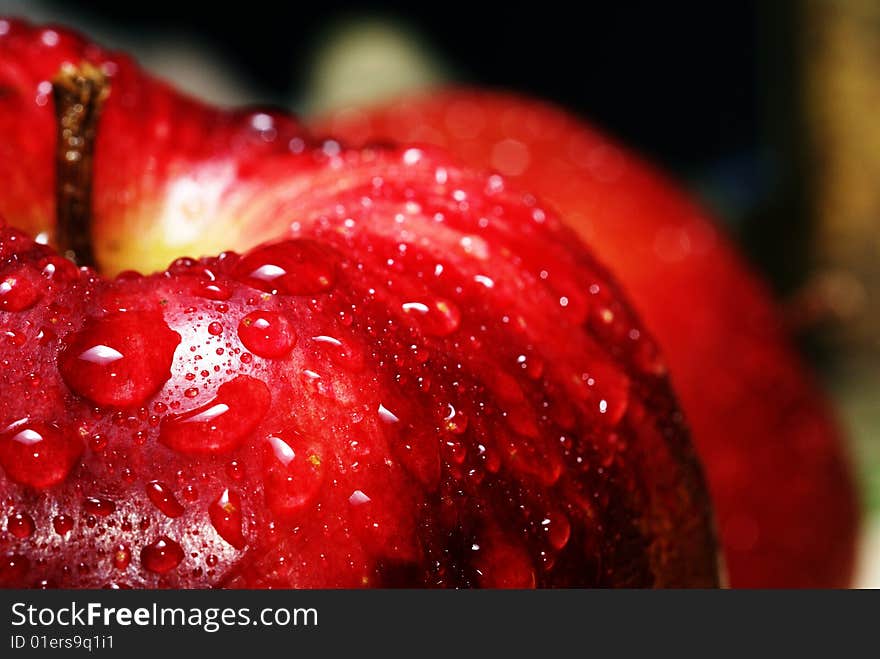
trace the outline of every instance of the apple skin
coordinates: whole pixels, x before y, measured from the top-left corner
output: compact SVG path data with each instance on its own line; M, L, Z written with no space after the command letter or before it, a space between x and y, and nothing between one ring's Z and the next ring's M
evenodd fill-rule
M709 216L657 170L585 122L549 104L511 94L451 88L413 95L371 108L348 108L311 122L318 134L332 134L352 145L381 141L431 144L444 148L465 165L499 172L514 183L546 200L617 275L668 359L672 377L706 473L715 508L730 582L733 587L841 587L851 584L859 519L854 483L840 430L829 405L792 347L769 293Z
M444 155L414 148L347 150L330 141L316 148L299 137L293 120L261 113L225 115L180 96L143 75L125 58L105 53L70 33L0 21L0 122L23 170L0 202L13 227L0 227L0 276L5 285L0 306L0 493L7 517L0 535L0 585L7 587L716 586L720 580L708 493L659 352L610 277L552 211L502 180L459 168ZM102 273L78 268L27 235L53 231L51 108L35 96L61 63L86 58L112 75L112 88L98 133L93 194L96 255ZM243 251L195 260L184 256L149 277L135 273L182 245L200 255L220 244Z
M92 233L97 265L104 274L139 268L145 271L161 270L181 254L217 254L232 245L243 250L272 237L279 232L249 204L251 182L261 188L267 178L283 178L288 186L307 185L308 176L297 177L287 156L304 148L302 129L294 118L278 111L254 109L220 110L174 91L169 85L148 76L125 54L108 51L63 28L33 26L20 20L0 18L0 132L0 176L4 182L0 212L10 223L53 245L55 237L55 170L46 164L54 161L57 141L51 81L64 63L94 62L111 78L114 87L101 113L94 170ZM220 215L224 231L216 231Z

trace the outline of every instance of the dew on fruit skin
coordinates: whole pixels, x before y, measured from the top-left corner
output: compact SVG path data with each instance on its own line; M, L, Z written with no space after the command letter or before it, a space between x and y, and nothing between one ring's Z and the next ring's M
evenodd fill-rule
M21 264L0 277L0 311L16 312L26 310L33 306L42 298L44 285L39 274L29 266Z
M212 525L220 536L231 545L237 549L242 549L245 545L242 527L243 518L240 494L227 488L221 494L209 507L209 516Z
M225 301L230 299L232 295L232 291L230 287L222 283L215 281L199 281L195 293L197 295L204 298L216 301Z
M336 337L327 335L318 335L310 338L316 345L320 347L322 352L328 354L331 360L336 364L356 372L363 370L365 363L365 359L362 353L345 342Z
M377 412L379 417L384 423L389 424L395 424L400 421L399 417L381 403L378 405Z
M54 282L68 283L77 280L80 275L80 270L68 259L58 255L50 255L41 259L37 264L40 269L42 276Z
M181 547L177 542L166 536L160 536L157 540L143 547L140 555L142 564L145 569L156 574L166 574L177 567L182 561L184 557L184 553Z
M267 436L264 452L265 492L266 503L274 515L281 519L288 519L304 509L308 503L314 500L322 486L325 468L323 459L314 444L299 436L277 433Z
M261 381L249 376L241 375L220 386L215 397L207 403L192 410L165 418L160 425L159 442L181 453L191 455L208 455L225 453L238 447L250 434L263 419L270 406L271 395L267 386Z
M530 379L537 380L543 375L544 369L544 363L542 359L536 355L528 355L522 354L517 357L516 362L525 372Z
M460 435L467 430L468 422L467 416L459 410L457 410L451 403L446 405L446 410L442 420L442 427L447 431L456 435Z
M238 336L242 343L249 351L258 356L270 359L276 359L281 358L289 354L295 343L295 334L291 324L286 317L276 312L268 311L254 311L243 317L238 327Z
M13 536L19 539L25 539L31 536L35 530L35 524L33 518L28 514L24 512L15 512L8 517L7 524L7 531Z
M57 535L64 536L72 530L74 526L73 520L70 516L63 514L59 514L53 518L52 522L53 524L53 528Z
M180 335L169 328L160 313L136 312L116 312L103 317L90 319L84 328L65 339L65 346L59 356L59 370L66 384L76 393L99 405L122 407L141 405L161 388L170 377L170 369L175 350L181 339Z
M88 514L97 516L98 517L106 517L116 511L116 504L109 499L97 497L87 497L84 502L83 507Z
M146 492L149 499L163 514L170 518L176 518L180 516L184 513L184 508L177 499L169 487L161 482L154 480L146 484Z
M90 436L88 442L89 448L93 451L99 453L103 451L107 448L108 443L106 437L98 433Z
M371 498L362 491L356 488L351 494L348 500L351 505L357 507L371 502Z
M244 477L244 472L241 465L237 460L233 460L226 465L225 471L228 477L234 481L241 481Z
M401 308L405 314L416 319L420 328L427 334L431 336L444 337L454 333L461 325L461 315L456 305L449 301L437 298L426 301L417 301L402 303Z
M10 425L0 433L0 464L9 479L17 483L39 489L44 489L63 482L78 462L84 450L82 439L74 433L64 430L53 424L33 422L27 417Z
M557 551L561 551L567 544L569 540L571 531L571 524L568 516L561 512L554 512L545 516L541 521L541 526L543 530L547 535L550 545Z
M131 553L130 548L126 545L118 545L113 552L113 564L116 569L123 570L127 568L131 561Z
M243 283L267 292L285 295L309 295L327 292L333 288L336 282L338 262L338 257L328 248L314 241L303 239L296 239L256 248L242 257L233 270L233 276Z

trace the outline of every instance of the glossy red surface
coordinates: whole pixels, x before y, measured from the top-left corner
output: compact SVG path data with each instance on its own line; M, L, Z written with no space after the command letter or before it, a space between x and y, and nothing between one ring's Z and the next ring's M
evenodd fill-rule
M94 233L98 265L116 279L67 266L51 250L12 228L0 231L0 274L38 273L38 301L0 309L0 420L3 442L17 442L10 424L43 424L44 459L61 475L47 483L29 482L3 467L0 490L7 520L0 534L0 584L7 586L264 587L353 586L712 586L718 580L707 493L658 352L608 275L550 210L500 180L460 169L443 156L413 149L348 151L332 142L311 146L289 119L258 113L223 114L187 100L145 77L121 56L107 54L62 31L0 22L0 120L21 166L0 206L10 222L32 233L53 232L51 109L36 95L64 59L90 58L113 78L95 152ZM197 260L175 250L183 245L207 254L218 245L239 250ZM134 273L170 253L181 257L153 276ZM274 245L246 251L269 237Z
M731 585L741 587L827 587L848 585L853 571L858 518L855 490L841 434L826 401L792 347L768 292L707 214L652 167L586 123L548 104L511 95L470 90L447 90L404 99L371 109L350 108L313 122L319 134L332 134L354 145L377 141L439 145L466 165L499 172L512 182L546 200L619 278L668 359L673 384L681 400L706 472L716 509Z

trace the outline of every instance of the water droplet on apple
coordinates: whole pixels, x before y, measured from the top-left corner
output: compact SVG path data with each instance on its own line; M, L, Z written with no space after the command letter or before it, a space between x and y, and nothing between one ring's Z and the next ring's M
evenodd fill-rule
M41 280L41 276L28 265L19 265L0 276L0 310L14 312L25 310L31 307L42 298L44 284Z
M350 505L357 507L370 503L372 499L360 489L355 489L349 497L349 501Z
M13 536L20 539L24 539L29 537L35 532L35 524L31 516L24 512L15 512L8 517L7 524L7 531Z
M258 379L242 375L220 386L214 399L195 409L164 419L160 427L159 442L181 453L192 455L210 455L228 452L239 446L261 422L270 405L271 395L267 386Z
M63 536L70 532L73 529L74 525L73 519L69 516L64 514L59 514L53 518L53 528L58 535Z
M363 369L365 362L363 354L359 351L347 343L335 337L326 335L311 336L312 341L336 364L355 371L359 371Z
M447 404L442 415L442 427L447 431L456 435L462 434L466 431L468 423L467 417L460 409L456 409L452 404Z
M141 562L146 570L159 574L166 574L178 566L182 561L184 557L184 552L179 544L166 536L161 536L155 541L142 548L141 555Z
M386 407L380 403L377 409L377 413L382 421L387 424L396 424L400 421L399 417Z
M106 517L116 511L116 504L112 501L108 499L96 497L87 497L84 502L83 507L88 514L100 517Z
M10 425L0 433L0 463L8 478L17 483L39 489L44 489L63 482L77 463L83 451L83 441L74 434L61 429L56 425L30 421L26 418Z
M237 549L241 549L246 545L242 529L242 522L243 518L240 495L226 488L221 494L209 507L209 517L213 526L217 532L224 540Z
M440 298L426 301L407 302L400 306L406 315L416 318L421 329L428 335L442 337L453 333L459 328L461 321L460 310L451 302Z
M569 519L563 512L554 512L546 515L541 521L541 526L546 534L550 544L555 550L560 551L565 547L569 540L571 531L571 524Z
M126 545L119 545L114 549L113 556L113 564L116 569L123 570L127 568L131 561L131 553L130 548Z
M98 319L91 319L83 329L66 338L65 347L59 356L59 369L64 380L73 391L100 405L124 407L142 404L160 389L170 377L170 369L176 347L180 342L180 335L170 329L159 313L135 312L117 312Z
M158 481L151 481L146 486L147 495L150 501L164 514L170 518L176 518L182 515L184 511L184 507L178 501L168 486Z
M275 433L267 438L264 450L265 494L268 507L277 518L287 520L306 507L308 503L314 500L320 490L324 477L324 461L315 444L298 435Z
M322 377L319 373L310 369L303 369L300 374L300 379L306 392L311 395L319 395L329 399L335 399L335 393L331 381Z
M41 271L42 276L54 282L68 283L77 280L80 275L80 271L73 262L66 258L56 255L50 255L40 260L37 264Z
M200 280L196 286L195 294L204 298L217 301L225 301L230 299L232 292L229 286L223 283L216 281L208 281Z
M337 275L338 257L330 249L314 241L301 239L291 240L256 248L242 257L233 270L233 276L246 284L263 291L289 295L308 295L326 292L334 287Z
M295 334L291 325L287 318L278 313L269 311L256 311L248 314L241 321L238 328L238 335L244 346L254 354L266 358L280 358L288 355L295 343Z

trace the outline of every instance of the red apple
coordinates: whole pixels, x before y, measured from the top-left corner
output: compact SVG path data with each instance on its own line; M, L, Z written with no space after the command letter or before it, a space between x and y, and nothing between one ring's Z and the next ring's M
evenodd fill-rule
M436 154L413 148L344 150L334 142L314 146L287 117L256 113L222 113L182 97L143 74L126 58L103 51L66 32L0 20L0 130L2 141L0 209L15 227L0 228L0 492L6 517L0 536L0 584L7 586L121 587L554 586L711 586L719 583L707 492L659 354L612 280L553 212L497 177L473 173ZM94 260L99 270L77 267L19 229ZM150 270L180 249L170 267L145 277L130 269ZM238 249L197 260L185 256Z
M853 482L840 433L827 403L790 344L769 294L709 217L676 186L636 156L580 120L545 103L506 94L455 89L412 96L368 109L350 108L314 121L317 130L340 136L353 145L382 140L440 145L468 166L499 171L512 182L548 201L619 277L663 350L705 468L714 503L731 584L740 587L828 587L849 585L853 569L858 516Z

